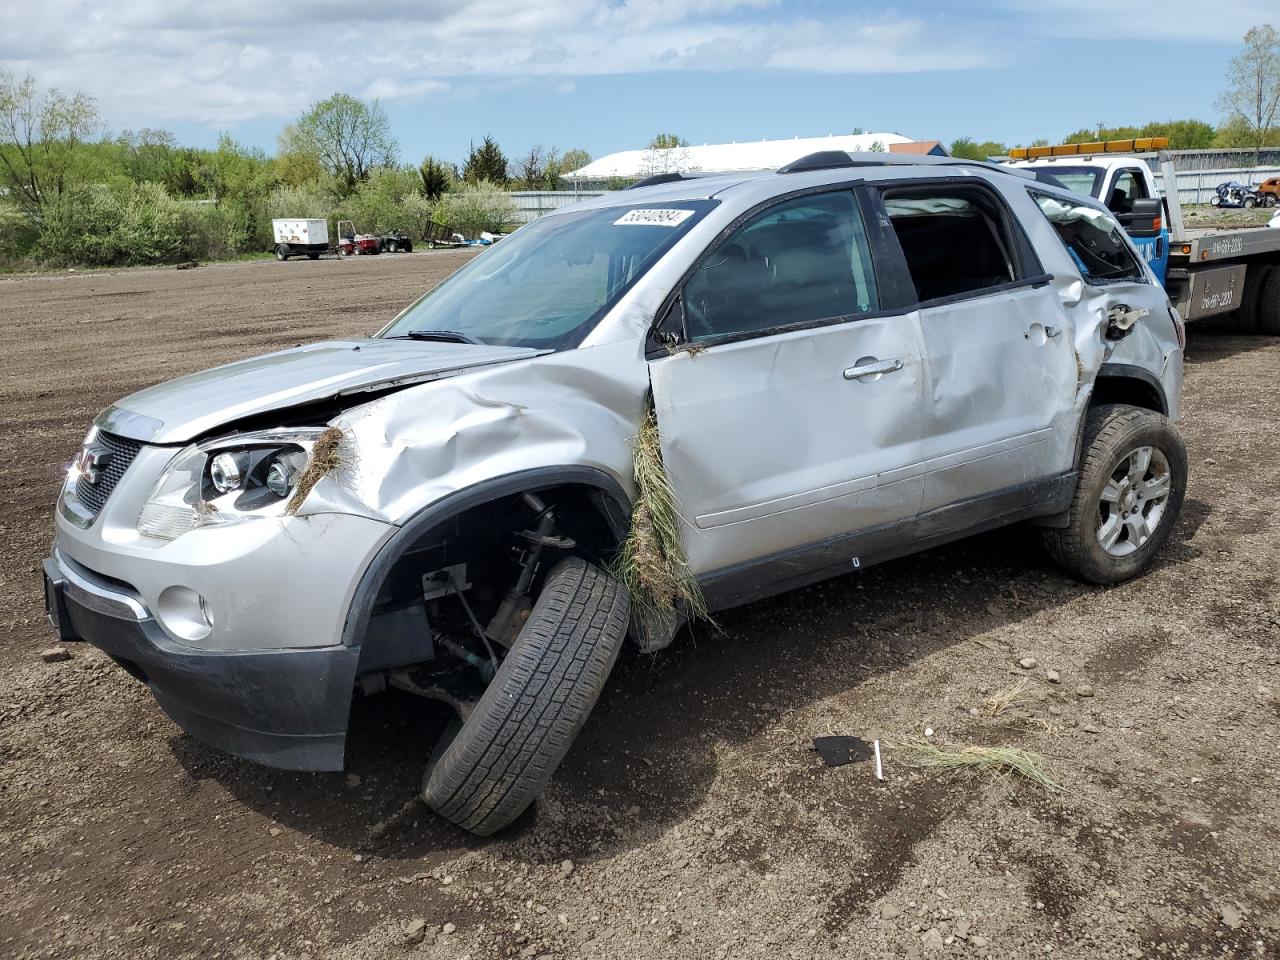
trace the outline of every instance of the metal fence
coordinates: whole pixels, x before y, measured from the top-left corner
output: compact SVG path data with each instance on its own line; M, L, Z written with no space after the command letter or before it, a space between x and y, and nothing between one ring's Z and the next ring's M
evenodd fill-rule
M1215 189L1221 182L1236 181L1252 186L1270 178L1280 176L1280 167L1252 167L1248 168L1227 168L1204 170L1177 171L1177 188L1181 204L1207 204L1215 193ZM1163 178L1157 170L1156 178L1160 191L1164 192Z
M565 207L582 200L603 195L612 191L588 190L578 191L513 191L509 193L519 212L519 222L527 223L545 214Z

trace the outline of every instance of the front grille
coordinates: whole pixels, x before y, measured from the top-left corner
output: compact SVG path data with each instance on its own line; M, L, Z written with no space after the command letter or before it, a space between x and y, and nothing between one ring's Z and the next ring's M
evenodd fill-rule
M90 446L105 457L98 469L96 483L91 483L83 476L75 483L75 495L78 501L95 516L99 513L113 490L142 447L142 443L129 439L100 431Z

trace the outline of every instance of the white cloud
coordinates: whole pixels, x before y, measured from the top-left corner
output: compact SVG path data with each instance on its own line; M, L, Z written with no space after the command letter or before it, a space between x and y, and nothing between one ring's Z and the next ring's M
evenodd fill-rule
M43 83L97 95L110 122L121 127L193 121L219 126L264 117L289 117L337 89L386 100L429 98L476 84L552 78L557 89L572 89L573 78L657 71L766 69L831 73L909 72L971 68L986 63L983 45L949 22L945 34L927 19L851 13L848 7L820 23L797 16L777 0L563 0L536 4L525 0L422 0L406 3L356 5L346 0L314 0L306 5L252 0L141 0L122 6L91 0L46 0L0 16L0 67L32 71Z
M1275 0L1218 0L1208 5L1202 0L1164 0L1150 4L1122 4L1112 0L1037 0L1033 5L1021 0L1002 0L1003 5L1030 19L1036 31L1047 38L1152 41L1169 41L1241 43L1248 27L1280 19Z

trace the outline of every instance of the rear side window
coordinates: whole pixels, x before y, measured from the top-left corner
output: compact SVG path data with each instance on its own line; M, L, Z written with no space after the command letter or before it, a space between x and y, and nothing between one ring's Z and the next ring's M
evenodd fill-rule
M1111 215L1092 206L1033 191L1031 195L1066 247L1084 277L1093 282L1137 281L1145 278L1142 268L1124 240L1119 225Z
M985 191L961 186L899 188L885 192L884 203L907 265L918 298L922 302L975 294L1022 279L1017 244L1019 239L1010 233L1003 208Z
M849 317L875 310L878 304L873 270L862 222L852 193L846 191L805 196L774 205L746 222L711 252L690 278L684 289L685 319L689 339L696 341L727 336L738 336L807 323Z

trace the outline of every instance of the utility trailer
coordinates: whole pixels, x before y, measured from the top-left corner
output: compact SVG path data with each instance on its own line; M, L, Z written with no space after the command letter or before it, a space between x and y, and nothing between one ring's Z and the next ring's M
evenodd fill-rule
M1242 331L1280 335L1280 230L1263 227L1234 229L1186 228L1177 186L1176 166L1167 150L1167 137L1014 149L1010 153L1010 166L1028 170L1104 202L1124 225L1162 283L1184 321L1231 313ZM1158 167L1166 187L1163 198L1156 187L1153 167Z
M286 261L292 256L304 255L313 260L330 250L328 235L328 223L326 219L282 219L273 219L274 254L279 261Z

